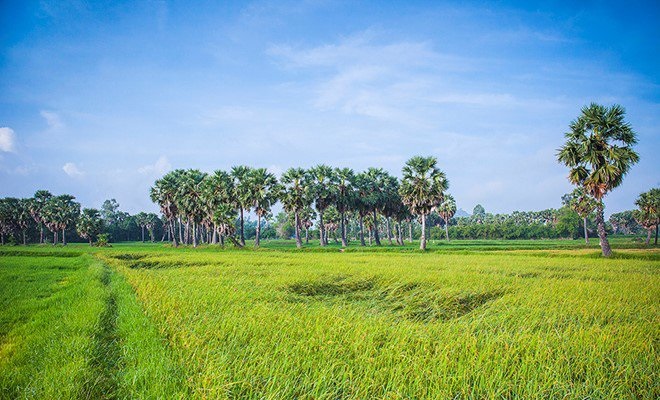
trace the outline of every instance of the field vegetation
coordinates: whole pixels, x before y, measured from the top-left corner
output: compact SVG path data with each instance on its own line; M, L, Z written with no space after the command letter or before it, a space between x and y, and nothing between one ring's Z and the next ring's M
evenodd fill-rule
M365 248L350 246L342 251L339 244L293 251L291 241L263 241L259 251L201 246L196 249L149 244L119 244L109 248L35 246L3 248L0 258L0 393L2 398L491 398L656 398L660 395L658 345L660 337L660 253L625 239L611 241L617 250L611 259L601 259L598 244L575 241L476 241L430 242L427 253L415 249L418 245Z

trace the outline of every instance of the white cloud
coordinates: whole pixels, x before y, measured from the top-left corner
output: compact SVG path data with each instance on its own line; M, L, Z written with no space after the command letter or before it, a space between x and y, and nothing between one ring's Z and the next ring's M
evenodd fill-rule
M58 130L64 128L64 124L60 117L56 112L44 110L40 110L40 115L45 119L47 124L50 129L54 130Z
M12 128L6 127L0 127L0 151L5 152L14 152L16 143L16 137L14 132Z
M85 174L84 173L84 172L79 169L75 164L71 162L66 162L62 168L63 170L68 176L73 177L79 177Z
M171 164L166 156L160 156L154 164L141 167L137 171L142 174L147 174L162 175L169 171L172 167Z

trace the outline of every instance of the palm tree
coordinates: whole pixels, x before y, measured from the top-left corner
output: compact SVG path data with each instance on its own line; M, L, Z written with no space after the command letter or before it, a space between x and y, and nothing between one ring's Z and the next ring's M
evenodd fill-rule
M355 175L352 169L348 168L337 168L334 172L336 179L336 188L335 205L340 215L340 224L342 247L347 247L348 243L346 235L346 213L352 209L355 201L355 190L354 185Z
M322 246L327 245L326 234L325 236L324 212L328 207L334 203L336 196L336 181L338 179L334 176L334 172L332 168L326 165L321 164L314 167L308 171L310 188L310 193L312 197L319 216L320 244Z
M445 226L446 240L449 241L448 228L449 222L456 212L456 203L453 197L449 194L445 194L442 202L438 205L436 209L438 213L444 221Z
M178 207L187 221L186 228L186 237L191 236L193 247L197 247L197 228L202 219L204 210L201 197L202 195L202 184L207 174L195 169L186 170L178 189L180 200Z
M290 168L281 176L281 183L283 186L281 200L286 211L294 214L294 225L296 237L296 246L299 248L303 247L300 233L301 224L300 219L300 214L307 205L311 204L307 186L308 179L306 171L301 168Z
M657 245L658 237L658 227L660 224L660 188L654 188L647 192L640 194L635 202L639 209L632 212L636 221L647 230L646 246L650 243L651 233L655 228L655 245Z
M598 203L590 194L585 191L583 187L578 187L566 198L568 206L576 212L583 220L583 226L585 242L587 244L589 243L589 239L587 227L587 218L596 208Z
M570 123L570 131L565 134L567 141L557 152L558 160L570 168L568 178L571 183L581 187L597 201L596 210L596 220L603 256L608 257L612 254L605 229L603 199L606 194L621 184L625 175L630 169L632 165L638 162L640 156L631 148L637 142L635 133L625 119L625 109L618 105L607 107L593 103L582 109L579 117Z
M101 233L103 226L103 220L101 219L101 215L99 210L94 209L87 208L83 209L76 227L77 233L83 238L88 239L90 246L92 246L92 242L94 237Z
M171 236L172 243L176 248L178 245L177 237L175 231L175 221L178 215L177 200L177 190L179 178L183 171L184 170L176 170L168 173L162 178L156 181L150 192L151 200L159 205L161 212L167 221L167 225Z
M251 206L250 202L250 174L251 168L244 165L231 167L231 175L234 180L234 203L240 214L240 244L245 247L244 226L244 212L247 208L248 212Z
M147 214L144 212L139 212L139 213L135 215L135 221L138 226L140 226L141 230L141 235L142 243L146 242L145 241L145 229L148 222L147 219Z
M269 214L272 207L277 201L281 190L280 186L274 174L270 173L264 168L258 168L250 171L249 178L249 184L250 190L249 197L251 206L254 207L257 218L257 222L255 238L255 247L259 247L260 243L261 224L261 220Z
M400 188L400 193L404 204L407 205L411 212L421 218L422 229L420 241L420 249L426 250L426 216L430 214L431 210L442 202L444 198L444 193L448 188L449 184L444 173L437 166L437 161L435 157L427 157L415 156L407 161L402 171L403 176Z
M215 215L221 205L233 205L234 184L231 176L226 171L216 170L213 174L207 175L202 184L202 194L201 199L203 210L203 215L202 222L209 228L213 225L213 230L211 243L216 245L219 228L215 221ZM219 219L222 220L229 215L226 211L219 214ZM220 240L224 244L224 239L227 229L223 229Z
M22 234L22 239L23 245L27 245L27 231L33 218L32 217L30 211L31 199L19 199L17 204L15 219L16 219L16 223Z
M46 203L53 195L49 191L45 190L38 190L30 201L29 206L29 210L32 217L39 226L40 230L40 244L44 244L44 222L42 218L41 211Z
M234 236L235 234L235 222L237 213L234 204L224 203L223 204L219 204L213 215L213 223L217 228L221 236L221 242L224 246L224 237L226 237L237 247L244 247Z

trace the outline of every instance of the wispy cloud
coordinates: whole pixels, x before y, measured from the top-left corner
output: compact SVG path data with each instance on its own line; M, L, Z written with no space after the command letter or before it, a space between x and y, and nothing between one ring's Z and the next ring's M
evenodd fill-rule
M15 152L16 144L16 137L15 133L12 128L6 127L0 127L0 151L5 152Z
M40 115L45 119L49 129L54 130L60 130L65 126L60 116L56 112L44 110L40 110Z
M162 175L171 170L172 166L167 157L163 155L159 157L154 164L144 166L138 169L139 174L152 175Z
M75 164L71 162L68 162L63 165L62 169L68 176L73 177L80 177L84 175L84 172Z

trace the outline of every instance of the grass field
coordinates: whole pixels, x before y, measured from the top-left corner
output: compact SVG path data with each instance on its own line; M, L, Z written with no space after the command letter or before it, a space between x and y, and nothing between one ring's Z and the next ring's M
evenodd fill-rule
M660 251L623 239L614 241L615 258L600 259L596 243L586 247L576 241L460 241L434 244L426 254L409 248L360 249L356 245L341 253L336 245L322 251L315 246L300 251L292 250L290 242L269 242L260 250L222 250L210 247L174 249L160 244L120 244L103 250L80 245L66 246L0 247L0 398L216 398L313 399L510 398L660 398Z

